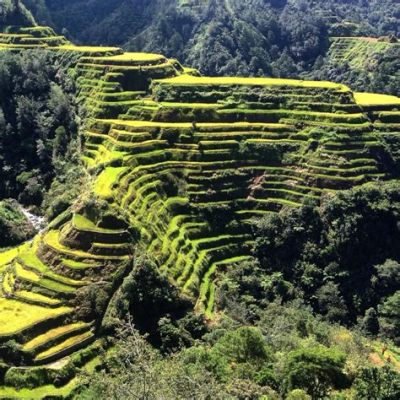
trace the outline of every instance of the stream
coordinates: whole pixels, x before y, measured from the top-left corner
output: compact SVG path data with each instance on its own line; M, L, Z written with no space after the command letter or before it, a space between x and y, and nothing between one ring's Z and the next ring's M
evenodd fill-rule
M41 232L43 231L46 225L46 220L44 217L36 215L32 213L24 207L20 206L22 212L31 223L34 227L36 231L40 233Z

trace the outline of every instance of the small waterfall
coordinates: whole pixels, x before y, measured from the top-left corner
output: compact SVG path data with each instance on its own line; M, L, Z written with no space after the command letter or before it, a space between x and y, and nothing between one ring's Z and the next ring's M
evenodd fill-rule
M46 220L44 217L36 215L32 213L24 207L20 206L22 212L31 223L34 227L36 231L41 232L42 232L46 225Z

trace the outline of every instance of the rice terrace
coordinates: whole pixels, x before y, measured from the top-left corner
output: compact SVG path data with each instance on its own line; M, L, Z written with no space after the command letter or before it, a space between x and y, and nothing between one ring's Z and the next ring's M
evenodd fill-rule
M55 63L65 66L76 87L76 101L83 112L81 134L81 160L89 189L79 194L73 205L60 213L30 240L0 252L0 399L81 398L82 374L90 375L101 369L105 359L115 351L112 322L124 316L129 308L121 299L128 279L145 255L146 259L192 309L193 313L211 327L224 320L220 291L229 284L225 276L243 265L257 264L261 246L272 246L271 242L259 244L260 221L281 219L294 224L288 215L306 216L305 206L312 205L324 213L326 202L343 192L361 193L361 187L374 193L375 186L398 185L398 172L391 153L400 149L400 98L393 95L354 91L346 84L320 80L249 77L204 76L198 69L184 66L179 61L160 54L125 51L118 47L77 46L50 27L33 24L7 26L0 35L0 51L15 54L36 51L48 51ZM355 70L364 68L365 59L398 44L363 38L333 37L329 57L336 62L350 61L350 67ZM379 368L400 370L400 351L395 340L388 345L383 338L368 336L364 343L366 357ZM355 339L349 330L339 327L330 339L338 351ZM304 397L278 397L292 399L359 399L363 397L328 397L305 390ZM276 285L279 296L289 296L290 288ZM313 251L309 241L309 253L326 251L321 241ZM347 363L345 369L350 377L355 373L355 364ZM224 398L279 398L263 394L258 396ZM283 257L276 243L274 258ZM355 288L359 282L343 274ZM329 243L335 243L333 222ZM303 386L290 386L294 393ZM276 388L271 380L265 386ZM146 321L145 312L138 321Z

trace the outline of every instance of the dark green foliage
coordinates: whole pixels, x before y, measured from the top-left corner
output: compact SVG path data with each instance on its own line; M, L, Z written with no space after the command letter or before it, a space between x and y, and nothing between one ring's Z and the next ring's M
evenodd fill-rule
M387 135L383 134L381 138L382 141L390 157L390 160L388 160L388 165L392 164L392 168L393 168L395 174L398 176L400 175L400 145L398 141L391 134Z
M397 3L393 0L373 0L367 3L361 0L334 0L319 2L308 0L286 1L280 0L268 1L252 0L244 2L239 0L218 1L214 0L190 1L183 7L178 0L156 0L149 2L138 0L97 0L89 2L81 0L66 2L59 0L26 0L26 4L43 24L50 24L60 32L68 33L72 39L86 43L119 45L137 51L159 52L171 57L177 58L186 64L199 68L204 74L219 75L260 75L294 77L311 69L320 56L324 56L329 44L328 39L330 35L399 35L399 23ZM388 80L392 80L392 74L383 76L382 72L389 67L380 64L377 72L372 78L366 77L374 87L382 87L386 91L396 89L395 81L387 87Z
M377 306L382 299L399 289L399 284L396 280L396 267L386 259L399 260L400 231L398 227L400 205L397 184L386 184L378 186L369 185L323 198L320 207L306 205L296 210L287 210L275 215L265 217L257 226L255 253L260 261L261 267L267 273L281 273L284 280L292 284L317 311L333 321L354 322L358 316L363 316L368 308ZM384 265L375 268L379 263Z
M88 321L97 320L103 315L106 310L110 297L111 287L107 284L92 284L78 290L76 296L76 303L78 308L77 313L81 319Z
M254 366L262 364L271 359L271 358L265 344L265 341L261 333L257 328L249 327L242 327L235 331L225 334L215 345L213 350L222 357L226 358L229 363L235 362L236 363L248 363Z
M29 26L34 24L34 20L31 14L25 7L20 0L2 0L0 6L0 31L2 31L6 28L10 26Z
M114 349L106 360L101 372L89 378L89 386L78 398L115 399L122 398L209 399L259 399L263 395L272 400L283 398L298 400L322 399L329 395L343 400L349 393L346 389L351 388L357 399L395 399L398 394L399 374L387 368L381 370L372 368L367 359L370 349L364 348L363 341L357 335L322 321L313 315L311 311L297 301L290 304L283 305L276 301L259 310L259 320L252 326L242 322L232 320L228 314L212 326L207 335L191 314L181 320L191 321L189 325L199 327L197 341L188 348L176 349L175 354L161 354L155 349L133 328L132 323L117 325L118 334ZM167 321L165 317L160 320L160 330L165 332L164 328L168 324L168 332L179 331L179 325L173 324L173 317ZM348 371L350 365L357 365L356 370ZM181 340L185 336L181 334L172 336ZM365 397L368 392L377 397Z
M19 197L20 201L26 204L40 205L46 190L50 185L56 173L56 164L71 157L68 147L70 141L77 136L77 128L76 113L73 96L73 85L51 54L46 52L27 51L19 55L3 51L0 55L0 191L0 197Z
M149 334L149 338L153 344L157 344L164 352L170 352L193 344L194 339L199 338L205 331L205 327L201 317L196 317L190 311L193 305L189 300L182 297L178 289L169 282L167 278L163 276L157 271L157 267L146 257L141 257L136 260L134 270L124 281L113 306L118 318L122 318L129 313L133 316L133 320L138 329Z
M369 308L366 312L364 317L362 321L362 328L367 335L371 335L376 336L379 332L379 324L378 315L375 309L373 308Z
M35 229L22 212L17 202L13 200L5 200L0 203L0 248L19 244L24 241L31 238L35 234Z
M392 293L399 288L400 284L400 264L396 261L389 259L382 264L375 267L376 271L376 276L374 276L372 282L376 289L380 291L384 295L388 293Z
M343 371L345 363L345 355L339 352L321 346L308 349L302 349L294 351L288 354L285 369L285 384L288 390L297 389L295 388L305 389L312 398L314 400L322 399L328 394L330 389L342 389L348 385L348 381L346 376Z
M397 290L394 294L386 299L380 307L379 305L380 325L382 334L394 340L398 346L400 343L400 290Z
M227 270L220 283L217 292L217 307L220 309L226 309L235 314L235 309L239 303L245 313L245 319L249 321L253 321L258 318L260 309L266 306L271 302L279 298L288 301L293 299L296 295L296 291L293 285L284 279L282 274L278 272L270 274L263 269L258 262L253 260L239 263L233 266Z
M105 362L102 370L91 377L85 377L89 386L75 397L81 399L150 399L183 400L191 398L200 399L213 399L220 400L228 398L224 389L211 373L207 371L201 363L192 364L179 357L168 357L162 358L159 352L146 342L145 338L138 333L130 323L118 327L118 341L111 356Z
M45 214L49 221L58 216L74 203L79 196L85 189L88 183L88 176L80 161L80 149L77 149L74 143L70 143L67 160L58 160L54 165L56 175L48 191L46 192L42 206ZM72 159L68 160L69 156Z
M200 365L222 382L227 382L238 379L261 382L260 375L265 376L265 370L269 368L270 372L270 380L275 380L275 374L271 369L273 358L273 354L266 344L266 342L259 328L246 326L240 328L224 332L220 338L209 347L205 346L200 346L192 347L181 352L178 357L182 361L189 367L191 366Z
M395 371L389 367L379 368L366 368L361 371L354 383L355 395L355 400L362 400L366 399L375 400L397 400L400 396L400 375Z

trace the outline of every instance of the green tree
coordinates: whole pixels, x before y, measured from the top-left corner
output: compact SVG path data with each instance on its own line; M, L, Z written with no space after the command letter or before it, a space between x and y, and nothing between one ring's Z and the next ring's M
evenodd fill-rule
M377 276L375 284L378 290L382 291L382 293L387 295L393 293L396 289L400 287L400 264L396 260L388 259L382 264L376 266Z
M332 349L329 349L323 346L308 348L296 350L288 354L284 372L284 389L288 392L295 389L303 389L315 400L324 398L328 394L331 389L340 389L348 385L348 380L343 371L346 358L344 354Z
M226 333L215 345L213 349L215 352L226 358L229 362L244 363L262 364L271 359L270 353L260 330L254 327L241 327L234 331Z
M171 400L184 400L192 398L202 400L212 399L221 400L228 398L227 394L222 387L211 374L200 363L184 363L180 358L172 357L162 358L160 353L147 342L145 337L141 336L130 321L120 325L117 331L118 340L112 355L104 361L104 369L87 378L87 386L76 397L82 399L117 400L121 399L134 400L156 400L160 399Z
M388 367L379 368L375 367L367 368L362 370L356 379L353 385L355 396L354 395L355 400L398 400L400 397L400 374L392 369Z
M366 312L364 317L362 321L362 328L364 332L368 335L368 334L373 335L377 335L379 332L379 324L378 315L375 309L373 308L369 308Z
M286 400L311 400L311 398L304 390L300 389L296 389L287 394Z
M380 318L380 325L382 334L388 337L393 339L397 344L400 344L400 289L395 294L386 299L383 304L378 307Z

